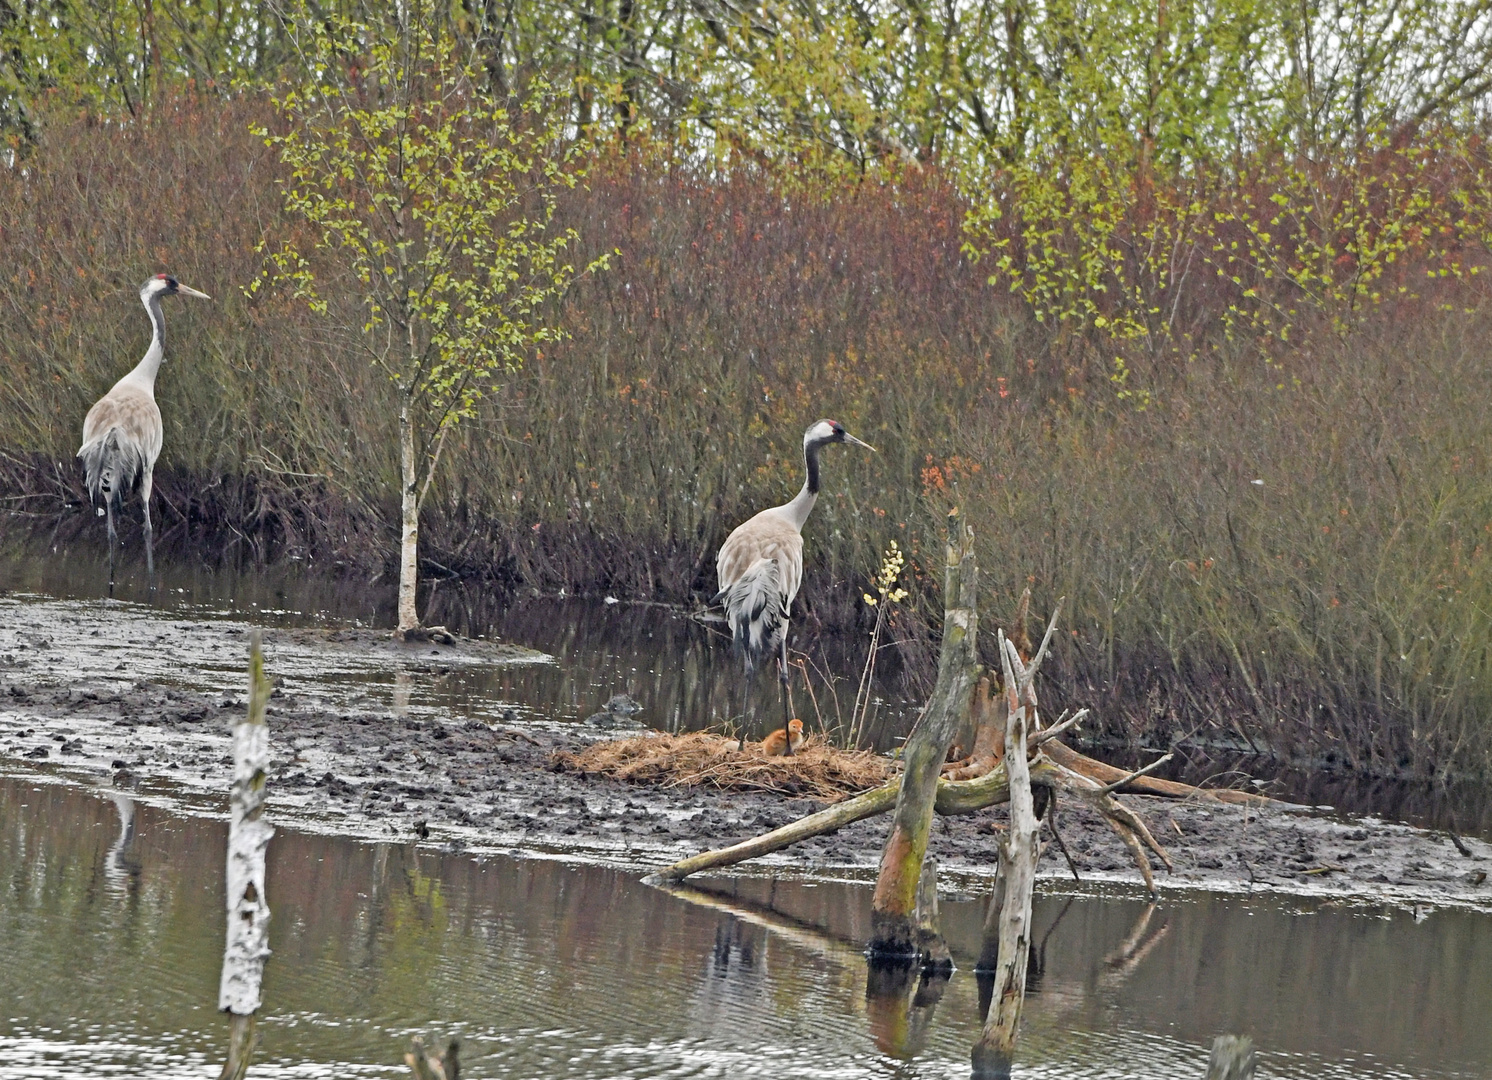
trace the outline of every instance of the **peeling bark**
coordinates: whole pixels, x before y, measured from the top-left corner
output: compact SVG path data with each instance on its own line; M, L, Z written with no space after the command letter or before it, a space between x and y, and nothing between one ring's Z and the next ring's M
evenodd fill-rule
M992 1002L982 1033L972 1052L973 1075L977 1077L1009 1075L1023 1006L1030 946L1032 897L1038 853L1038 822L1035 812L1030 773L1024 753L1014 753L1005 759L1010 795L1010 824L999 854L999 879L1003 884ZM1028 693L1034 670L1022 672L1015 646L1001 635L1000 646L1004 668L1007 705L1006 746L1023 747L1026 741L1028 720L1035 721L1034 696Z
M233 730L234 771L230 799L230 823L227 859L227 933L220 984L219 1009L232 1014L229 1055L220 1080L240 1080L245 1075L255 1042L254 1015L260 1006L264 963L269 954L268 929L270 913L265 894L266 850L275 829L262 817L270 755L268 730L265 717L270 685L264 673L260 634L255 630L250 647L250 687L247 713Z

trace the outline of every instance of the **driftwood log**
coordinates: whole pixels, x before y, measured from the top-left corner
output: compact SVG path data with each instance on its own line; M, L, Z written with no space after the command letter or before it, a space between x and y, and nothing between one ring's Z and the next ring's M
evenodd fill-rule
M925 858L941 767L954 740L967 717L979 670L977 658L977 622L978 569L974 553L972 530L965 526L947 548L945 567L945 616L937 682L926 708L903 747L903 767L892 822L882 856L872 901L871 936L867 951L873 960L911 961L920 952L915 915L919 878Z

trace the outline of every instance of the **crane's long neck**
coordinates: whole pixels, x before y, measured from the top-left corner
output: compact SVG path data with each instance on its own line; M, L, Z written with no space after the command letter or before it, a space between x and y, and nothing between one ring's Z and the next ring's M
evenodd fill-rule
M154 380L164 357L164 323L161 307L161 293L153 293L142 299L152 323L153 332L150 344L143 358L124 379L153 391Z
M809 442L805 444L804 453L807 474L803 488L784 508L798 530L801 530L816 502L820 487L819 454L822 445L817 442Z

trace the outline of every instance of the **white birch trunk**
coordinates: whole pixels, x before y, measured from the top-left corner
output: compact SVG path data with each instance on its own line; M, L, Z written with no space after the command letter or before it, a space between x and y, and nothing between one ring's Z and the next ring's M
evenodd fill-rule
M398 630L401 635L420 626L416 608L418 533L418 497L415 452L414 425L410 402L406 396L402 401L399 414L401 471L401 538L398 607Z
M270 686L264 675L260 635L256 630L250 648L250 697L246 717L235 725L233 733L234 772L231 793L231 812L227 860L227 935L220 986L219 1009L240 1016L250 1015L260 1007L263 966L270 951L268 943L269 910L265 895L265 868L267 844L275 831L262 815L270 753L265 711Z

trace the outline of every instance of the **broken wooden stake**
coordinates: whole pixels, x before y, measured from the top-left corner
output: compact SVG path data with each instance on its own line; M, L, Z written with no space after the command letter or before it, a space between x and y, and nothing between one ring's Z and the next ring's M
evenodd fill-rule
M227 933L220 984L219 1009L231 1015L229 1055L218 1080L243 1080L256 1042L255 1015L261 1004L261 987L265 960L270 953L268 942L269 910L265 896L265 869L267 845L275 830L262 816L270 756L268 730L265 717L270 685L264 673L261 634L255 629L250 643L248 708L245 716L233 729L233 776L230 798L230 822L227 858Z
M404 1055L404 1060L411 1070L416 1080L459 1080L458 1041L454 1038L449 1041L444 1052L439 1054L427 1048L422 1036L417 1035L412 1038L410 1048Z
M1255 1072L1256 1059L1251 1038L1244 1036L1221 1035L1215 1038L1211 1050L1208 1069L1205 1080L1252 1080Z
M1035 813L1029 769L1025 754L1019 752L1006 755L1005 763L1009 786L1010 825L999 850L999 879L1003 884L992 1000L981 1036L971 1052L974 1077L1009 1076L1023 1004L1030 947L1032 898L1038 852L1039 823ZM1014 645L1001 632L999 641L1007 698L1006 746L1025 747L1029 721L1035 721L1034 696L1029 692L1046 645L1028 667L1022 663Z

